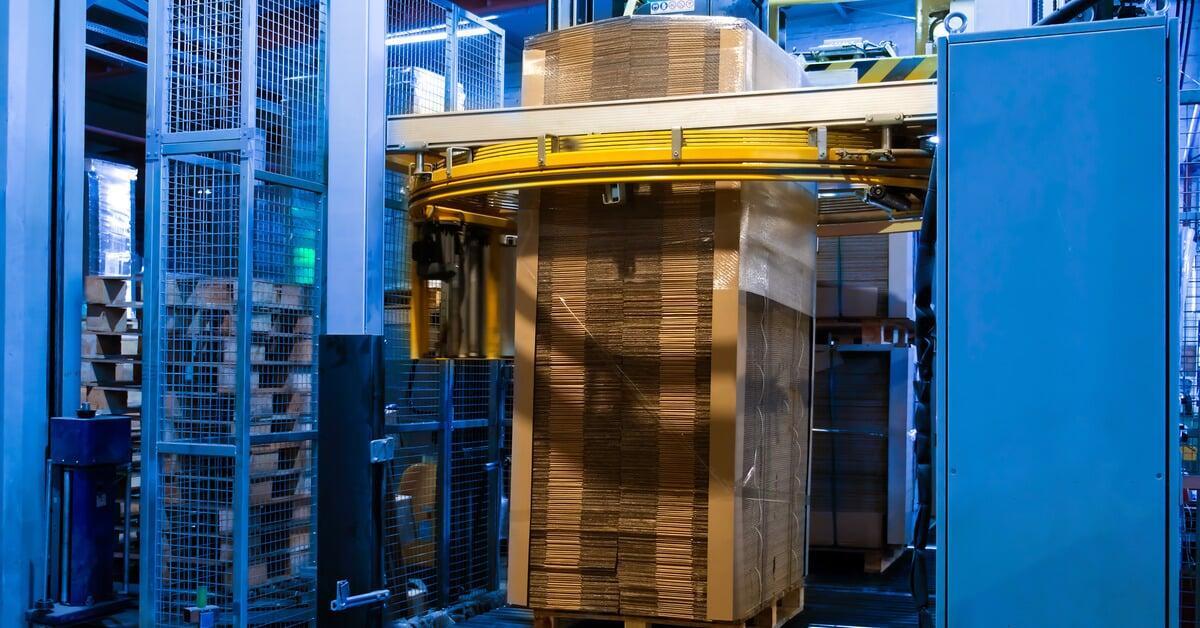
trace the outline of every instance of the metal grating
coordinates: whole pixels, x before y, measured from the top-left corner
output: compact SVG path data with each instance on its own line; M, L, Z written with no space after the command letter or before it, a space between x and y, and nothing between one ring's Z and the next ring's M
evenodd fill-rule
M206 589L210 604L229 607L233 600L232 564L233 556L233 488L234 460L226 457L166 455L161 458L157 498L159 561L154 585L159 593L152 608L155 624L161 626L182 625L181 608L195 604L198 589Z
M165 0L152 4L151 84L161 87L151 99L148 147L152 172L148 180L148 242L153 242L146 277L147 313L147 425L154 425L145 438L146 489L159 497L153 518L144 522L143 577L142 606L154 609L156 625L185 625L182 610L203 593L220 608L219 625L307 626L315 619L314 508L315 365L319 320L325 158L324 73L325 0Z
M452 388L454 419L457 423L472 426L453 430L451 469L449 577L450 597L456 599L473 591L486 590L491 582L493 566L489 563L493 539L489 539L489 518L497 515L498 501L492 502L493 493L498 498L499 485L492 486L492 474L499 472L498 458L500 445L491 439L499 435L499 415L494 407L494 391L498 370L493 362L481 360L457 360L454 365Z
M1182 317L1180 333L1180 393L1183 399L1180 424L1183 433L1182 454L1182 469L1185 475L1181 538L1180 609L1181 625L1200 626L1200 614L1197 609L1200 598L1200 581L1198 577L1197 544L1198 538L1196 501L1188 498L1189 476L1200 475L1200 464L1197 460L1197 452L1200 447L1200 417L1197 412L1200 399L1200 292L1200 257L1197 253L1200 236L1200 144L1197 140L1200 129L1200 107L1193 105L1181 106L1180 131L1180 172L1179 177L1181 224L1181 295Z
M387 114L396 115L493 108L501 107L503 99L503 73L504 33L489 22L450 3L439 0L388 0L388 39Z
M431 611L454 606L498 588L501 550L499 543L502 503L503 436L505 417L510 416L506 374L511 372L511 362L496 360L406 360L389 364L387 427L396 439L398 455L388 466L388 500L385 505L385 573L391 596L389 611L393 620L410 619Z
M409 335L410 317L411 282L409 271L407 193L407 176L389 169L385 174L384 256L385 260L384 293L384 325L387 398L391 400L398 399L400 392L395 386L395 375L410 358L410 339Z
M169 0L158 3L165 9L171 41L166 51L166 113L163 130L170 133L181 133L223 129L236 129L242 125L240 98L242 87L242 31L241 0Z
M257 91L255 124L259 139L260 157L257 167L272 173L316 181L324 180L325 120L323 113L325 84L324 76L325 3L313 0L257 0L259 45L257 56Z

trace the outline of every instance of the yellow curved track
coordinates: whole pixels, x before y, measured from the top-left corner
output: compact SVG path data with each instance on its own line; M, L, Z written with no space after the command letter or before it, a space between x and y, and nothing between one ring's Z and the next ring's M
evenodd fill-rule
M493 193L554 186L677 181L806 181L880 184L904 188L925 189L931 160L905 151L904 156L888 156L873 148L870 134L830 131L826 156L822 158L817 147L809 145L809 134L804 130L771 129L767 130L705 130L683 131L679 142L671 131L612 133L510 142L477 149L469 161L459 152L454 162L421 176L410 194L410 207L414 214L431 212L433 207L455 207L475 212L498 213L507 208Z

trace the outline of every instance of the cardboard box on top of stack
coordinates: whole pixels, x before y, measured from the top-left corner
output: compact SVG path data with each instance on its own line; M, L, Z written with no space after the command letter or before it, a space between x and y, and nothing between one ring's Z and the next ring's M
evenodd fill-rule
M509 601L549 614L583 613L662 620L740 622L767 611L778 624L801 608L806 558L813 327L816 275L816 191L814 185L784 182L720 182L631 183L621 205L604 205L597 187L548 188L523 195L519 213L517 347L509 583ZM531 105L796 87L803 73L795 60L743 19L684 16L639 16L613 19L533 37L526 42L522 104Z

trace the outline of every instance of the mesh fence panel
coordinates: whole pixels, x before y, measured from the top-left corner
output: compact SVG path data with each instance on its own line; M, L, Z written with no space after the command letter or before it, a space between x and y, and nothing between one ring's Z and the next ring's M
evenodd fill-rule
M225 360L225 350L239 324L236 306L236 280L238 269L240 175L235 153L219 153L168 160L166 167L166 202L170 210L162 212L162 235L158 251L164 273L156 318L162 323L158 337L157 356L159 440L231 444L234 438L235 403L231 388L233 374Z
M491 579L489 518L496 515L490 495L490 469L499 470L497 466L488 464L498 455L498 448L493 448L490 440L492 428L498 418L493 415L493 389L495 373L491 362L483 360L459 360L455 362L453 388L454 417L456 422L470 422L471 427L453 430L452 444L450 509L451 517L449 563L450 593L452 598L487 588Z
M326 12L325 0L169 0L159 5L167 11L153 37L159 45L151 65L165 96L151 108L149 130L159 141L161 173L148 188L155 256L147 275L147 292L153 291L147 360L157 439L144 444L158 466L150 483L158 497L153 527L152 597L157 625L183 624L183 607L195 604L202 589L219 609L221 625L310 626L315 616L314 543L315 365L321 278L320 244L325 205L324 43ZM253 77L242 72L250 46L253 42ZM217 142L220 152L195 152L200 142Z
M1200 220L1196 214L1200 209L1200 140L1200 107L1193 105L1181 106L1180 129L1180 173L1179 177L1181 222L1181 294L1182 316L1180 335L1180 393L1185 397L1180 423L1186 435L1182 450L1182 469L1185 474L1181 537L1180 610L1181 625L1200 626L1197 605L1200 594L1200 582L1197 578L1197 500L1189 490L1189 476L1200 474L1200 464L1197 460L1197 450L1200 445L1200 421L1197 416L1197 402L1200 398L1200 297L1200 258L1197 254ZM1200 85L1192 84L1184 87L1196 88Z
M155 624L159 626L184 626L182 608L194 604L198 590L204 588L208 594L209 603L228 608L233 602L233 498L234 460L225 457L166 455L160 459L160 478L157 495L159 561L156 582L159 597L153 611ZM232 625L231 621L223 621L221 625Z
M322 67L324 63L325 3L313 0L257 0L258 26L256 125L259 142L258 168L272 173L316 181L324 180L325 127L323 114L325 82Z
M504 33L486 21L449 3L436 0L389 0L388 9L389 14L387 100L387 115L431 113L452 110L469 110L501 107L503 99L503 73Z
M397 456L388 464L384 556L386 583L391 593L387 610L393 620L407 619L456 603L469 594L492 587L497 573L495 531L500 501L500 416L495 395L500 363L482 360L411 359L410 346L412 281L409 256L410 228L407 211L406 176L389 170L385 178L384 317L387 417L388 429L397 441ZM502 103L504 33L452 4L433 0L388 0L386 112L395 115L499 107ZM440 282L428 282L428 309L415 318L430 329L430 346L437 346L441 307Z
M191 132L221 129L235 129L243 125L240 110L242 54L242 21L241 0L170 0L165 3L170 41L166 56L167 107L164 128L165 132Z
M1183 491L1180 538L1181 544L1179 614L1181 626L1200 626L1200 550L1198 528L1196 483L1190 480L1200 473L1197 451L1200 446L1200 420L1197 403L1200 398L1200 256L1196 255L1200 244L1200 164L1200 105L1184 105L1180 107L1179 130L1179 180L1181 223L1181 270L1180 393L1185 399L1179 424L1186 435L1182 449ZM1184 90L1200 89L1197 71L1200 66L1200 49L1189 44L1197 29L1193 18L1182 23L1181 77L1180 86ZM1179 3L1190 13L1197 8L1194 3Z

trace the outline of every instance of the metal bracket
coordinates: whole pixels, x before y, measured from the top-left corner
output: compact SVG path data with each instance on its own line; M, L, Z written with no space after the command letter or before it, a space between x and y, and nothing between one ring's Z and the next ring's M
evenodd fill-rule
M395 455L395 439L392 435L384 438L372 440L370 443L370 455L372 463L381 463L391 461Z
M681 127L676 126L671 129L671 142L672 158L678 160L682 158L683 137Z
M624 184L616 183L606 185L602 193L602 203L605 205L618 205L623 203L625 198L624 191Z
M501 236L500 241L501 245L507 247L515 247L518 242L518 236L514 234L505 234Z
M390 594L389 589L382 589L358 595L350 595L350 586L348 580L338 580L336 586L336 598L330 601L330 607L332 611L339 612L358 607L384 602Z
M824 126L821 126L809 129L809 144L818 148L818 159L825 160L828 156L828 129Z
M538 139L538 149L537 158L539 167L545 167L547 159L547 144L549 144L549 152L557 152L559 145L559 137L547 134L541 134Z
M455 157L456 152L465 154L467 157L467 163L472 162L472 150L468 147L451 146L446 148L445 170L447 178L452 177L453 173L454 155Z
M870 126L889 126L898 124L902 124L905 120L905 115L902 113L877 113L875 114L868 114L865 118L865 123Z
M146 162L155 162L161 160L162 154L160 133L157 130L147 131L146 140L146 153L145 158Z

